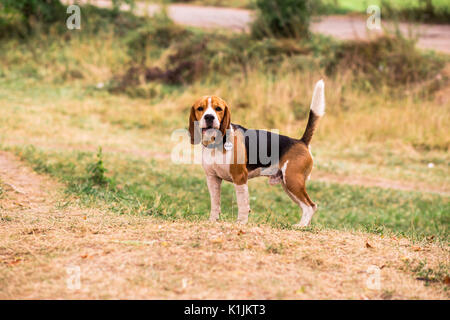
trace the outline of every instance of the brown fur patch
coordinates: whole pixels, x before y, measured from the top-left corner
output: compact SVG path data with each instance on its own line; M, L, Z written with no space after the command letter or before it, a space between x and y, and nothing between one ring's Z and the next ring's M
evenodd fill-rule
M284 154L280 162L280 170L287 161L289 161L286 167L283 178L283 186L299 200L308 205L314 207L316 206L309 196L306 191L306 180L312 170L313 160L307 146L303 143L298 143L291 147L289 151Z
M247 183L248 177L248 171L246 165L247 161L244 137L240 131L236 131L234 136L233 143L233 160L230 166L230 173L235 184L240 185Z

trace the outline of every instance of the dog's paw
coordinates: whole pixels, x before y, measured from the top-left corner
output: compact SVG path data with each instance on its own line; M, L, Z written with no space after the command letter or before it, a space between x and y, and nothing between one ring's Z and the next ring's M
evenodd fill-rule
M219 219L219 217L217 216L210 216L209 221L212 222L217 222Z
M308 227L308 225L303 223L300 223L292 225L293 228L295 228L299 229Z
M248 222L248 217L238 217L237 222L237 223L242 224L247 224Z

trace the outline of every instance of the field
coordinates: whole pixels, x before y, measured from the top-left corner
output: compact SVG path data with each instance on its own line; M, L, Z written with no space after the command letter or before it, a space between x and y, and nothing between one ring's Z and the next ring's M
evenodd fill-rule
M448 299L450 202L449 193L450 102L448 57L434 53L411 53L401 62L418 67L427 58L427 67L404 79L398 74L398 88L393 88L389 73L380 73L376 79L344 66L345 58L338 60L329 52L348 52L343 44L318 36L307 43L257 41L223 31L211 32L174 26L162 16L157 27L148 20L91 8L86 28L80 32L53 28L23 40L13 37L0 41L0 139L3 161L11 170L2 170L0 196L0 298L8 298L112 298L116 297L143 298L435 298ZM216 94L225 98L232 106L232 121L249 127L273 129L298 138L304 129L314 82L322 77L326 84L327 112L312 142L315 167L307 190L319 208L310 228L294 231L290 226L299 220L300 211L278 186L271 187L263 177L249 182L252 212L248 226L235 225L237 210L233 187L229 183L222 186L222 215L219 224L208 224L209 197L201 165L173 163L172 151L179 142L171 137L175 129L186 129L190 105L201 95ZM66 265L82 265L82 290L67 292L64 280ZM363 287L367 267L375 264L383 269L383 290L371 290ZM195 63L194 73L183 69L180 81L166 81L163 75L171 66L184 61ZM147 69L161 77L152 81L141 81ZM164 34L169 43L160 43L154 34ZM187 42L202 52L185 52ZM182 151L192 150L186 139L181 142ZM104 279L119 274L110 284ZM401 54L411 51L406 43ZM269 281L272 272L281 275ZM239 50L248 44L253 50Z

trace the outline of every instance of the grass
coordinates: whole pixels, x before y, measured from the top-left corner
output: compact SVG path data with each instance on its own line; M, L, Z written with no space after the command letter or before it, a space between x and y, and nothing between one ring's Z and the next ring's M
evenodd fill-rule
M98 161L92 153L85 152L65 153L44 153L32 147L15 150L23 159L29 162L36 171L51 174L68 185L68 191L79 196L87 206L106 207L120 214L148 215L169 220L185 219L191 221L207 220L209 216L209 196L205 188L204 176L200 169L192 166L167 165L167 161L148 161L120 155L109 155L105 160L105 166L110 169L109 176L112 182L104 189L93 182L90 166ZM444 242L448 242L448 232L450 203L447 198L436 195L333 184L312 181L309 186L310 194L320 207L320 213L315 217L313 226L320 229L324 228L365 231L380 234L396 234L420 241L432 236ZM268 224L280 228L288 228L299 220L299 208L292 203L280 188L268 186L266 179L250 181L252 215L250 221L257 224ZM233 221L237 218L237 210L233 186L225 183L222 193L222 220Z

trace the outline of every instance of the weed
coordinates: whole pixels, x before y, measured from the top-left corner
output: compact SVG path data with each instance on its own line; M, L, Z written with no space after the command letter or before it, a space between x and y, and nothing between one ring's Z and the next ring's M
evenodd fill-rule
M89 175L89 180L95 185L103 186L108 184L110 180L109 179L109 178L104 175L107 171L107 170L104 166L103 160L102 157L102 149L103 148L99 147L97 155L97 161L88 166L87 170Z
M426 260L421 260L415 265L413 264L408 267L415 275L417 280L424 281L427 286L431 283L443 283L449 276L448 265L443 264L441 263L437 266L435 268L429 267Z
M267 253L274 254L283 254L284 248L283 244L281 243L266 243L265 246L265 250Z

